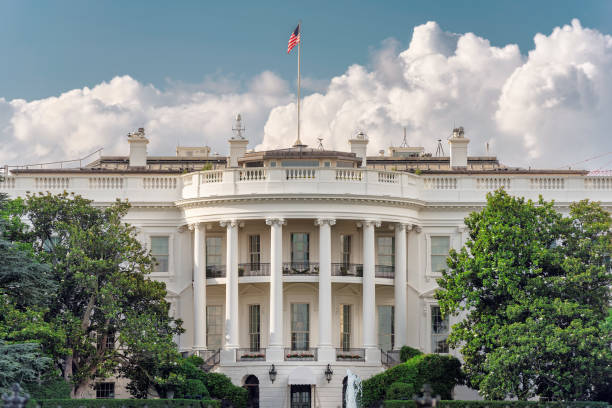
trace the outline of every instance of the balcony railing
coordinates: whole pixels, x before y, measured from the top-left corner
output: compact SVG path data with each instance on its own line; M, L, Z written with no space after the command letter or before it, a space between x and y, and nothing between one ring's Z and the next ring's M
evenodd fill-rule
M264 348L255 349L247 348L236 349L236 361L266 361L266 349Z
M365 361L365 348L336 348L336 361Z
M388 368L400 364L400 351L398 350L389 350L387 351L381 350L381 361L382 365Z
M319 275L319 264L311 262L283 262L283 275Z
M226 276L226 270L225 265L207 265L206 270L206 277L209 278L221 278Z
M317 349L313 348L302 350L293 350L290 348L285 348L285 361L317 361Z
M394 266L384 265L375 265L375 274L376 278L384 278L393 279L394 277Z
M359 277L363 277L363 264L337 263L332 263L332 276L338 276Z
M257 276L270 276L270 263L243 263L238 265L238 272L240 277Z

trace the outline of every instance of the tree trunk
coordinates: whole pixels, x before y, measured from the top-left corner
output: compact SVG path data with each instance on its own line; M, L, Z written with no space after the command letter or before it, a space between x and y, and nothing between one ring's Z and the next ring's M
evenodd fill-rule
M64 367L63 371L64 375L64 380L69 382L70 380L71 382L72 373L73 355L69 355L65 357L64 362Z

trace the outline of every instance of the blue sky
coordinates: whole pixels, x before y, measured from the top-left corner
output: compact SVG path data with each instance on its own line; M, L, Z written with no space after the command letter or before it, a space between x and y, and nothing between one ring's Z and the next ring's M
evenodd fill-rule
M396 1L272 1L261 2L146 1L50 1L2 0L0 6L0 96L8 100L19 98L30 100L56 95L68 90L97 84L123 74L163 89L169 81L199 84L206 76L245 80L267 69L289 81L294 80L296 60L285 53L287 39L299 18L304 26L303 75L312 79L326 80L343 73L349 65L356 63L367 66L372 52L388 37L398 39L402 50L409 44L414 26L433 20L447 31L460 33L473 32L497 46L516 43L524 54L533 47L533 36L539 32L549 35L553 27L569 24L572 18L579 18L582 25L606 33L612 33L612 2L606 1Z

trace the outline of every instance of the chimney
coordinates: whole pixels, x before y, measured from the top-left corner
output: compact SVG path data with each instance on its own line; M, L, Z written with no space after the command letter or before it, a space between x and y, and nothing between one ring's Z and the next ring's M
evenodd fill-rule
M366 167L367 163L367 150L368 140L367 135L364 131L359 131L353 139L349 139L350 148L351 152L356 154L356 156L362 159L361 167Z
M236 117L235 124L233 128L234 135L229 140L230 149L228 161L228 167L238 167L238 159L246 154L248 140L244 138L243 133L245 131L245 127L242 124L241 114L239 113Z
M145 167L147 164L147 145L149 142L145 135L144 128L139 128L137 132L133 133L128 133L128 143L130 144L129 163L129 167Z
M468 156L467 151L467 147L470 140L464 137L464 131L463 127L453 129L453 136L449 139L450 149L450 164L451 168L467 168L467 162Z

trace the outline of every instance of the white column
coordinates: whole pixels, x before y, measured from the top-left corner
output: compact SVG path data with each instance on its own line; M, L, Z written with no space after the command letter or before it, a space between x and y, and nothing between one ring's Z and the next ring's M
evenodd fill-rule
M380 351L377 344L375 322L376 322L375 279L375 226L380 226L380 222L372 221L362 221L363 233L363 285L362 283L363 299L362 303L363 311L363 347L366 348L366 361L373 362L380 359Z
M221 226L226 227L227 234L226 237L226 283L225 332L225 342L224 349L228 350L232 350L239 347L239 321L238 298L238 226L235 220L229 221L222 221Z
M335 219L325 218L316 219L315 225L319 225L319 285L318 302L319 310L318 314L319 326L319 333L318 356L319 361L335 361L335 354L332 342L332 302L331 267L331 226L335 225Z
M206 253L205 242L206 238L205 225L196 223L189 226L194 231L193 240L193 294L194 316L194 336L193 351L205 350L207 348L206 339Z
M283 336L283 302L282 247L282 227L285 222L283 218L267 218L266 223L270 227L270 304L269 347L266 353L267 361L284 361Z
M394 310L394 320L395 337L394 348L399 350L403 346L407 344L407 301L406 262L407 258L406 253L406 230L407 228L405 224L399 223L395 225L395 262L394 297L395 301Z

